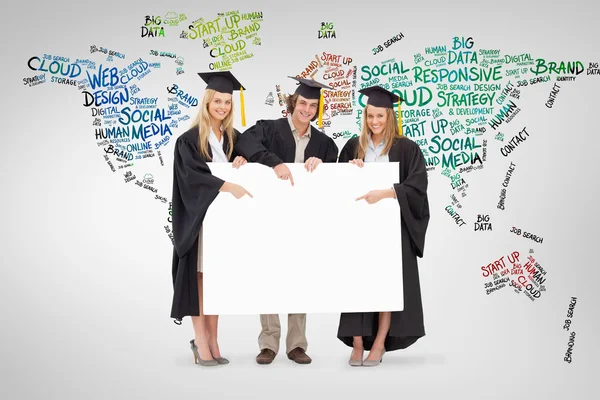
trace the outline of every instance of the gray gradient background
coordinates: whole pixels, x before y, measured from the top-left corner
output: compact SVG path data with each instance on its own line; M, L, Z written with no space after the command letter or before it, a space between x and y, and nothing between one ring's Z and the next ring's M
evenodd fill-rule
M253 48L255 57L235 66L248 86L263 88L247 90L248 120L277 116L278 110L263 105L266 94L322 51L353 56L358 65L390 59L409 60L426 46L450 45L452 36L473 36L477 48L499 49L504 53L529 53L552 60L600 61L593 1L572 1L552 6L547 2L436 2L415 4L396 1L352 8L341 2L287 3L197 2L195 6L154 1L35 4L24 2L3 5L2 66L4 89L2 100L2 207L4 213L0 302L2 325L0 348L0 398L88 399L173 398L399 398L532 399L596 399L591 379L597 375L598 345L593 342L599 326L596 258L598 177L595 158L598 145L596 117L599 76L579 76L574 83L565 82L552 109L544 107L551 83L522 90L521 113L510 123L507 136L526 126L532 136L507 158L500 157L497 143L489 137L488 161L483 170L463 175L470 186L461 211L468 224L460 229L443 209L449 202L449 182L437 172L430 174L431 225L428 232L425 258L419 262L427 336L406 350L387 354L380 368L352 368L346 365L350 350L335 338L338 314L310 314L307 322L308 350L314 361L310 366L294 365L281 353L271 366L255 365L259 327L258 316L224 316L220 322L220 344L231 365L211 369L194 366L188 343L193 334L189 319L179 328L168 318L171 300L170 243L163 229L169 211L149 192L121 182L122 174L110 172L95 142L89 109L81 108L81 95L73 88L48 82L35 88L23 87L22 78L36 75L25 65L30 56L47 54L101 60L88 52L91 44L126 53L122 67L152 49L184 54L186 73L176 80L199 96L203 87L194 72L206 69L209 57L199 43L171 38L140 38L140 27L146 14L186 13L189 20L214 17L218 11L263 11L262 46ZM485 296L480 266L516 250L525 255L530 247L547 273L546 291L536 303L507 289ZM163 59L151 59L164 65L138 84L147 96L160 92L176 75ZM156 159L135 174L153 173L160 196L170 197L171 143L162 170ZM571 329L577 333L571 365L563 362L569 335L562 328L571 295L578 298ZM502 181L511 160L517 165L507 192L505 212L495 209ZM473 232L472 224L478 213L490 213L494 232ZM337 40L317 40L317 32L321 21L334 21ZM374 58L370 49L399 32L406 37ZM545 237L540 245L508 232L513 225ZM357 278L357 286L377 284L377 277ZM344 243L355 243L361 238L348 234ZM186 130L183 123L174 136Z

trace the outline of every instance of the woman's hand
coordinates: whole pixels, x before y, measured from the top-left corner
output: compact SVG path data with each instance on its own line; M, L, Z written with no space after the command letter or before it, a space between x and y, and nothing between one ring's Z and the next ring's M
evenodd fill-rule
M241 198L245 195L247 195L252 198L254 197L242 186L236 184L232 184L232 187L230 192L236 199L240 199Z
M243 157L241 156L237 156L234 160L232 164L232 167L238 169L243 165L247 163L247 160Z
M354 160L350 160L349 163L356 165L361 168L364 167L364 161L361 159L352 159Z
M239 185L229 182L225 182L220 189L220 192L228 192L238 199L242 198L245 195L247 195L252 198L254 197L243 187Z
M386 189L384 190L374 190L370 191L366 194L357 198L356 201L363 200L363 199L369 204L374 204L381 200L385 198L395 198L395 193L394 189Z

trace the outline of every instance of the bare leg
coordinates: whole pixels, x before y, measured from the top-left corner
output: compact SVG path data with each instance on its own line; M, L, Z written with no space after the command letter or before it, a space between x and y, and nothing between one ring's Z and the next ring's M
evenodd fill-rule
M219 315L205 315L208 337L208 345L211 353L214 358L221 358L220 350L218 343L218 321Z
M353 339L353 349L351 357L352 360L362 360L364 348L363 347L363 343L362 336L354 336Z
M389 331L391 323L391 312L379 312L379 323L377 335L370 352L366 360L373 361L380 359L384 348L385 339Z
M209 360L213 360L208 343L208 333L207 329L206 318L203 313L202 298L203 300L203 284L202 273L198 272L197 274L198 280L198 286L199 306L200 316L191 316L195 334L194 342L197 347L201 359L205 361Z

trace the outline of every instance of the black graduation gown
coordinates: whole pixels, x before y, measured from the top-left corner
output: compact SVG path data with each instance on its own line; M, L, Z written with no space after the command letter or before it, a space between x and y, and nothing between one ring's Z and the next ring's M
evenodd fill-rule
M257 162L270 167L274 167L282 163L295 163L296 143L287 118L281 118L274 120L260 120L253 126L247 129L240 137L235 146L236 152L251 162ZM337 162L338 148L333 140L310 124L311 132L311 137L306 147L304 161L311 157L316 157L325 162Z
M399 183L394 184L397 200L401 208L401 224L404 306L404 311L392 312L390 329L385 340L385 350L390 351L407 348L425 335L418 269L417 257L423 257L425 235L429 220L429 207L427 193L428 179L423 155L417 144L405 137L396 138L389 152L389 162L399 162ZM370 350L374 342L378 328L378 312L368 312L364 313L341 313L337 337L351 348L353 344L353 336L363 336L363 345L366 350ZM359 137L349 139L341 152L338 162L347 162L355 158Z
M210 205L215 200L224 181L217 177L212 175L206 159L202 156L199 150L199 133L198 126L190 129L179 137L175 143L172 206L172 220L174 243L174 247L172 263L172 273L174 292L171 313L171 318L175 318L177 323L185 316L199 316L199 305L197 275L198 239L203 220ZM223 134L223 147L226 155L229 148L228 136ZM234 129L234 137L236 141L240 134ZM234 152L229 162L238 155ZM213 154L209 146L208 150L212 159Z

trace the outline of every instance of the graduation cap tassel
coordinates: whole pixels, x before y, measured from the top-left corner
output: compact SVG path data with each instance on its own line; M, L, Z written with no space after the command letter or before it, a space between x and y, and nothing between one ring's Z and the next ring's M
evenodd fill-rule
M323 90L320 90L319 110L318 123L319 128L322 128L323 113L324 107L324 99Z
M399 102L398 107L398 131L400 136L404 135L403 134L402 127L402 122L401 107Z
M243 90L244 92L243 87L240 87L240 104L241 106L242 126L246 127L245 110L244 97Z

